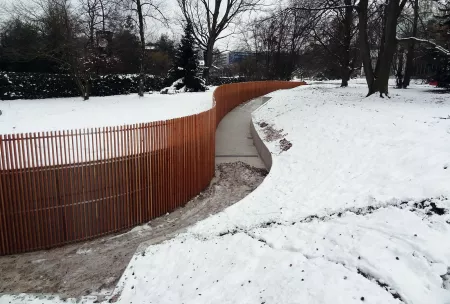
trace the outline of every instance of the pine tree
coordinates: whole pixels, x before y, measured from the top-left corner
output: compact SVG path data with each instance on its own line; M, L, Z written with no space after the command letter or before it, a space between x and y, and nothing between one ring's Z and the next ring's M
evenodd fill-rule
M178 47L176 53L173 68L169 71L168 80L172 89L179 90L185 87L185 91L192 92L205 91L206 88L204 80L198 76L198 57L195 48L195 40L193 34L193 28L191 23L187 22L184 30L184 34ZM167 93L170 88L165 88L161 93Z

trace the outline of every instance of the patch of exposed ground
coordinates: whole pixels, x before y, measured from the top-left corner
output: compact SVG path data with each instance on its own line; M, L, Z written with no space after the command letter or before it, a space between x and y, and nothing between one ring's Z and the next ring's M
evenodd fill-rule
M292 143L284 138L279 141L280 145L280 149L283 151L287 151L288 150L292 147Z
M264 134L264 140L268 142L270 142L282 139L287 134L283 134L283 129L278 130L274 128L274 125L266 123L267 122L260 122L257 124L261 127Z
M288 134L283 134L283 129L279 130L275 128L273 124L269 124L263 121L257 123L262 130L264 134L264 140L268 142L277 141L279 141L279 144L281 152L287 151L288 150L292 147L292 143L284 137Z
M216 176L208 188L184 206L165 216L153 220L145 225L137 227L127 232L108 236L87 242L70 245L50 250L0 257L0 271L2 275L0 282L0 293L43 293L58 294L63 297L78 297L86 295L102 295L109 294L115 286L136 250L141 243L154 244L169 239L182 232L189 226L211 215L219 212L237 202L257 188L267 174L267 170L255 168L241 162L219 164L216 168Z

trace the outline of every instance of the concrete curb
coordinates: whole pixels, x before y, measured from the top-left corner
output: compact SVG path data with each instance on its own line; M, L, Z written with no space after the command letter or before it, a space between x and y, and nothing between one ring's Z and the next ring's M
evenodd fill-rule
M251 119L250 126L251 137L252 135L254 145L267 170L270 171L270 170L272 166L272 154L264 143L260 136L255 127L255 123L252 115ZM267 101L271 99L271 97L261 97L264 98L264 103L260 107L264 106Z
M272 164L272 156L270 152L260 137L258 132L256 130L254 125L253 118L252 119L250 125L250 130L253 140L254 145L267 170L270 171Z

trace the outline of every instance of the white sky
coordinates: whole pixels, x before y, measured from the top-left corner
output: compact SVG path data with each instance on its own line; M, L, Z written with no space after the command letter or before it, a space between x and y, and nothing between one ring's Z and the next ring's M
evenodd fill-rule
M182 28L178 25L181 12L176 0L165 0L164 8L168 18L171 18L170 29L157 22L150 20L147 21L147 31L150 39L158 38L160 34L166 33L172 38L179 38L182 33ZM232 37L217 41L216 47L219 47L221 50L226 49L232 49L237 47L242 39L242 34L238 33L245 27L243 25L253 17L258 14L263 14L260 12L253 12L251 13L247 13L240 16L240 24L235 30L235 34L231 36ZM281 3L285 0L261 0L261 3L268 7L264 8L269 11L271 7L276 7L274 6ZM224 31L223 35L227 35L232 31L231 26L229 29ZM225 3L221 5L224 6Z
M182 30L179 23L181 12L177 3L177 0L164 0L163 13L164 11L166 17L170 20L169 26L164 25L157 21L150 19L146 20L146 40L151 41L157 39L162 34L168 34L170 38L178 39L181 36ZM233 49L237 47L242 39L242 36L238 29L233 36L219 41L216 46L223 50L226 49ZM0 21L5 20L8 16L5 8L9 6L17 0L0 0ZM253 12L250 14L248 13L241 16L240 27L249 20L251 16L255 16L255 14L262 14L259 12ZM261 0L263 4L268 5L278 4L285 0ZM230 29L224 31L224 34L230 34ZM31 0L21 0L25 2L29 1L33 1ZM77 0L72 1L77 2Z

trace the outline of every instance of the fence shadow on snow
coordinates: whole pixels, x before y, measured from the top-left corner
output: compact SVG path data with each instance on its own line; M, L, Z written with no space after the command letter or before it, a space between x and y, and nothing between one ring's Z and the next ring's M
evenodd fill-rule
M215 172L215 130L219 122L228 112L241 103L279 89L288 89L304 84L300 82L266 81L222 85L214 91L214 106L207 111L193 115L164 121L114 127L94 128L78 130L0 135L0 255L4 255L49 248L73 242L80 241L127 229L146 222L182 206L208 186Z

